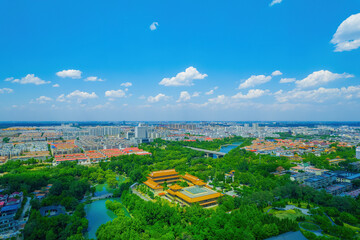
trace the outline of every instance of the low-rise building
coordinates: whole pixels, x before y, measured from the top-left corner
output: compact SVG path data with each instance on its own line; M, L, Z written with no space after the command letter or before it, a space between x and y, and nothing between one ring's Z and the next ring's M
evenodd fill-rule
M336 179L336 177L332 175L328 174L323 174L323 175L312 177L305 180L304 179L304 184L315 189L324 188L328 186L333 184L333 183Z
M302 183L306 180L315 176L315 174L314 173L304 172L300 172L295 174L291 176L290 175L290 180L300 182L298 183Z
M344 194L341 195L344 196L349 196L355 198L357 198L360 194L360 189L357 189L349 192L345 192Z
M339 172L336 172L336 181L338 182L342 182L340 183L345 182L350 183L355 180L360 179L360 173L355 173L343 171Z
M340 194L350 190L352 189L352 185L353 184L344 182L344 183L335 184L327 187L325 189L326 192L333 195L340 195Z

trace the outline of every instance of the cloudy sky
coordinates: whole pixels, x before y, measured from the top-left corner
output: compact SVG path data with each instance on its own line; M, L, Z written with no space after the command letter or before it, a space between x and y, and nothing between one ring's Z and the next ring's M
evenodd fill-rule
M72 120L77 121L108 120L226 120L321 120L360 121L360 0L355 0L272 0L245 1L241 0L217 1L210 0L152 1L45 0L27 1L0 1L0 121Z

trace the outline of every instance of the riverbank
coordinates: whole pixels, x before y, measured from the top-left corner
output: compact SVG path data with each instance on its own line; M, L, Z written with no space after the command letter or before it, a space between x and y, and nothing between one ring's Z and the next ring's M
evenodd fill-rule
M121 202L120 198L110 197L112 198L101 199L97 200L95 199L89 203L85 205L86 218L89 220L87 233L84 235L88 239L96 239L96 232L99 227L103 224L116 218L116 215L111 211L106 208L106 201L108 200ZM115 189L111 188L105 183L96 185L96 191L94 195L96 197L112 194ZM120 185L126 181L126 178L123 176L118 176L117 179ZM125 207L124 212L125 216L130 217L130 214Z

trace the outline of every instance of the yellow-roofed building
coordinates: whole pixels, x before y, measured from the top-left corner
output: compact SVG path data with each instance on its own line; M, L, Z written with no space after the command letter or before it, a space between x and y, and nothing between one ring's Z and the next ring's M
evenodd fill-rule
M180 203L183 206L190 206L194 204L198 204L203 207L213 207L218 205L217 199L221 196L223 195L207 187L203 186L192 186L183 188L176 184L176 185L172 186L167 190L166 191L166 197L173 201Z
M165 182L170 183L176 182L180 180L178 172L175 171L175 169L169 169L171 170L167 170L155 171L149 174L149 175L148 179L150 179L157 183L162 184Z

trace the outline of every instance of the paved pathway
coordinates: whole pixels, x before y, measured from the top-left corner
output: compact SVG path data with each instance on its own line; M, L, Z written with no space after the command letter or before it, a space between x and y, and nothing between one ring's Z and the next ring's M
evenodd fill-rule
M308 209L300 208L293 205L286 205L285 208L272 208L268 209L266 213L267 213L272 209L278 210L280 211L284 211L288 210L297 209L301 211L304 215L309 215L307 216L311 215L310 212L310 210Z
M311 232L318 236L323 236L322 231L319 225L318 225L314 223L313 224L319 227L320 230L309 230L302 227L301 226L299 221L299 227L304 230Z
M148 198L147 198L141 194L141 193L137 191L135 187L136 187L137 184L136 183L132 185L131 184L130 188L134 194L135 194L141 198L142 199L146 201L152 201Z
M25 203L23 211L19 219L23 219L23 221L25 221L24 217L26 212L31 209L30 201L31 199L32 198L28 197L26 199L27 202Z

